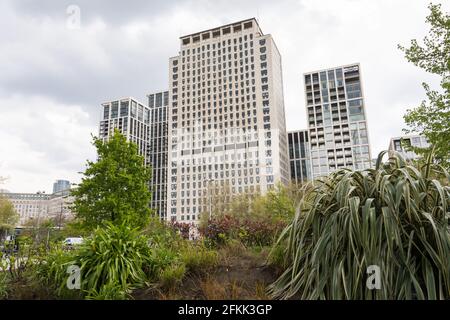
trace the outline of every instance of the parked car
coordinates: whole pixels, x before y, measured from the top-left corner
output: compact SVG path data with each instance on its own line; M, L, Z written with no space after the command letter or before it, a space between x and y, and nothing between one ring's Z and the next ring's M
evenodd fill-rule
M66 238L63 242L64 245L71 247L82 244L84 240L82 237L68 237L70 238Z

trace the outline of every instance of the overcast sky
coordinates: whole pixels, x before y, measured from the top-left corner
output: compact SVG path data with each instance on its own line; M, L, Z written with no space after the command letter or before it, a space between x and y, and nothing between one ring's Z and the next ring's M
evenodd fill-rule
M425 24L428 1L420 0L281 0L147 1L100 1L2 0L0 7L0 175L9 178L1 188L14 192L51 191L53 181L57 179L80 180L79 172L85 168L86 159L95 159L95 151L91 144L91 134L97 134L101 102L126 96L132 96L145 103L147 93L168 88L168 57L178 55L180 36L256 16L264 33L273 35L283 59L284 91L288 130L306 128L304 96L301 77L304 72L358 62L360 63L368 118L369 134L373 157L388 146L389 139L400 134L404 125L402 117L406 109L418 105L425 97L421 84L424 80L437 85L436 78L407 63L396 44L408 44L411 38L423 39L429 27ZM68 5L77 5L80 9L80 29L67 28Z

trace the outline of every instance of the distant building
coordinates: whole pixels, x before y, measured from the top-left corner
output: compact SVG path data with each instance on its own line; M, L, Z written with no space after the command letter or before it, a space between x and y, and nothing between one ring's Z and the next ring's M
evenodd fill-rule
M73 218L73 214L70 208L73 205L74 197L70 195L69 189L64 191L58 192L51 195L48 201L47 213L47 217L53 219L58 227L63 222L69 220Z
M53 193L56 193L70 189L70 181L64 180L57 180L53 185Z
M47 194L42 192L32 193L0 193L0 196L4 197L10 201L19 215L18 227L23 226L31 221L35 221L38 225L42 220L53 219L57 222L56 223L71 219L73 218L73 214L70 209L73 199L68 189L52 194Z
M32 193L4 193L0 195L10 200L19 216L19 225L21 226L25 224L31 220L38 221L47 218L48 214L48 202L50 199L51 195L49 194L39 192L34 194Z
M392 155L392 151L396 151L400 153L405 159L410 160L417 159L418 155L412 150L408 150L407 146L415 147L420 148L426 148L430 146L429 142L427 140L424 136L416 135L406 135L404 136L395 137L390 140L388 151L389 150Z
M288 143L290 166L291 180L298 183L301 182L306 182L312 178L311 169L310 147L308 135L308 130L300 130L296 131L292 131L288 132Z

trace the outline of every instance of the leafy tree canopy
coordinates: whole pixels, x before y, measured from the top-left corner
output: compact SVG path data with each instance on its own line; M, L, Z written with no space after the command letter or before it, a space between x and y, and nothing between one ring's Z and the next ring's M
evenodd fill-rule
M423 83L427 97L427 101L423 101L418 107L408 110L404 118L408 128L404 130L407 133L417 133L425 136L430 143L435 155L437 161L448 169L450 166L450 125L450 19L450 15L441 11L441 5L429 4L430 13L426 20L430 27L429 34L423 40L423 45L420 45L415 39L411 41L410 47L406 48L402 46L398 46L405 54L407 60L417 66L429 72L441 76L441 91L431 90L429 84ZM412 148L416 153L421 154L428 153L427 149Z
M145 226L151 214L149 206L151 195L149 188L149 183L151 176L151 168L144 165L144 158L138 154L137 146L133 143L128 141L117 129L107 142L94 137L93 145L97 148L98 158L96 162L87 161L87 168L83 174L82 182L71 192L75 198L73 206L74 211L84 227L90 230L109 221L116 225L125 222L134 227L141 227Z
M19 220L19 216L15 209L13 205L9 200L4 197L0 196L0 230L9 230L15 227Z

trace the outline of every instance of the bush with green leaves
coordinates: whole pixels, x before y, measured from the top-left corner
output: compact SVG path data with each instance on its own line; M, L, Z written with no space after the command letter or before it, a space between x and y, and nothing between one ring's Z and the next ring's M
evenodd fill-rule
M276 246L285 245L284 253L287 267L282 275L268 289L272 297L286 299L294 296L303 299L450 299L450 246L449 219L450 194L448 173L444 169L435 168L445 177L446 185L430 177L431 159L424 168L418 169L397 155L382 164L383 151L379 156L375 169L354 171L347 169L338 170L326 177L313 181L311 191L304 196L294 218L281 234ZM380 266L381 288L377 290L369 290L367 286L367 268L372 265Z
M33 264L32 277L35 290L44 290L58 298L81 298L82 294L77 290L71 290L67 288L67 280L69 276L68 271L67 272L69 266L74 264L75 255L73 251L65 251L60 247L53 247L51 250L33 258L34 262Z
M166 288L171 288L175 286L180 283L184 277L186 273L186 266L182 263L171 263L164 268L160 270L160 272L158 276L159 285Z
M189 243L184 246L180 251L181 257L180 257L186 268L190 273L199 273L206 272L216 266L218 262L218 254L216 250L212 250L208 248L201 242L193 244Z
M0 300L5 299L7 299L8 295L9 287L9 280L8 273L3 271L0 271ZM0 267L1 269L1 265Z
M85 298L87 300L127 300L131 298L131 290L126 286L116 283L109 282L103 286L98 290L94 288L87 291Z
M81 268L81 288L86 292L104 292L103 286L108 286L108 290L117 285L124 291L144 285L148 278L147 270L150 266L152 253L149 246L147 237L139 234L138 230L131 227L124 223L117 225L108 222L104 228L97 228L92 235L79 249L75 257L74 264Z

